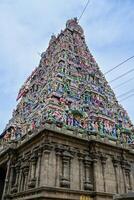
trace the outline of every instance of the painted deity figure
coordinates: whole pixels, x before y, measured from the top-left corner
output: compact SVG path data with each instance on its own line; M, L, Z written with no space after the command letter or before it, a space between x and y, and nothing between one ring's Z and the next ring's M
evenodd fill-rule
M73 116L72 114L68 114L67 121L67 125L73 126L73 119L74 121Z
M87 129L88 127L88 119L83 119L82 118L81 123L82 128Z
M14 127L13 127L10 132L11 134L11 138L10 138L13 142L16 138L15 137L15 131L16 131Z
M115 125L113 125L112 132L112 136L116 138L117 138L117 131Z
M47 88L48 94L50 93L52 89L50 85L50 83L49 83Z
M120 128L118 126L116 129L117 134L117 138L120 139L121 137Z
M99 129L99 127L98 122L96 122L98 121L94 122L94 129L97 133Z
M4 139L7 143L9 141L11 137L11 133L7 130L4 136Z
M77 127L81 127L81 124L79 119L78 118L74 118L73 121L73 126Z
M54 111L52 115L53 116L55 120L62 122L63 122L63 116L61 112L59 111Z
M95 131L94 126L94 121L92 119L89 123L89 130L91 131Z
M34 119L33 119L30 125L30 130L34 130L36 127L36 123Z
M101 84L98 88L98 92L102 94L103 94L104 90L103 86Z
M58 84L57 90L58 92L63 93L64 89L64 88L63 84Z
M21 133L21 129L17 127L14 127L15 134L15 138L18 139L20 139L22 135Z
M100 102L99 97L98 95L94 95L94 104L95 106L99 106Z
M84 98L84 103L87 104L89 103L90 105L91 99L91 95L89 93L85 93Z
M104 125L103 120L100 120L99 122L99 126L98 129L99 127L99 132L101 135L104 134Z
M109 121L105 120L104 123L105 127L105 131L108 135L110 132Z

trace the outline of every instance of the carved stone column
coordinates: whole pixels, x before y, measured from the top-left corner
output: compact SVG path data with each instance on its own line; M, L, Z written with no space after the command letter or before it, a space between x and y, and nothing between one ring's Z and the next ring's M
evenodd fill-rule
M4 188L2 198L2 200L4 200L4 198L6 195L8 190L9 182L10 170L12 158L13 157L10 153L8 156L7 169L6 175Z
M24 190L26 191L27 190L28 182L28 177L29 169L29 165L28 160L25 164L24 168L23 166L24 179Z
M84 155L82 153L78 153L79 167L79 189L82 190L84 189L83 184L83 163Z
M22 173L23 175L22 170L22 166L23 160L21 160L20 163L20 169L18 179L18 192L20 192L21 191L22 179L23 178Z
M130 170L129 174L130 178L131 190L134 191L134 182L132 170L131 165L131 163L129 163L130 165Z
M39 187L40 186L40 182L41 168L42 154L43 150L41 146L38 151L38 164L37 177L36 187Z
M28 185L29 188L34 188L36 184L36 167L37 159L37 155L34 151L33 153L30 160L31 164L31 175L30 173L31 177L30 175L30 181Z
M65 150L64 152L63 150L62 157L62 175L60 183L61 187L64 187L69 188L70 186L70 169L71 165L70 167L70 161L72 156L69 151Z
M97 153L93 153L95 154L92 154L93 164L93 181L94 191L98 192L96 191L98 191L97 184L98 186L97 182L97 178L98 168L97 170L98 159L99 157Z
M49 158L50 160L49 156L50 158L50 153L52 149L52 146L49 142L45 142L43 145L43 149L44 157L43 156L44 160L44 167L43 165L44 169L44 181L45 185L48 185L49 177Z
M12 189L12 193L16 193L18 190L19 177L20 169L20 163L18 162L15 166L15 174L16 172L15 177L15 181L14 185Z
M15 166L13 162L11 165L11 168L9 181L8 193L10 193L12 189L13 185L13 184L14 170Z
M59 187L60 183L60 159L61 153L62 149L61 151L61 146L59 145L57 145L55 149L56 153L56 168L55 181L55 186L58 187Z
M92 167L91 168L92 162L92 160L87 154L84 159L84 162L85 174L84 189L87 190L93 190L93 186L92 181L90 175L90 171Z
M20 170L20 177L19 178L20 182L18 182L19 184L19 192L25 191L24 190L24 182L25 180L23 168L24 160L22 160Z
M127 183L125 170L126 166L126 160L122 160L121 163L122 172L123 176L124 184L124 193L127 193L128 192Z
M125 170L126 180L126 186L128 191L132 191L132 183L131 170L131 164L128 162L126 162Z
M106 155L102 154L101 153L100 160L101 158L102 170L103 180L104 188L104 192L106 192L106 176L105 167L107 158Z
M116 192L117 194L120 193L119 188L119 174L118 174L119 160L115 157L113 157L112 161L113 163L115 176L116 186Z

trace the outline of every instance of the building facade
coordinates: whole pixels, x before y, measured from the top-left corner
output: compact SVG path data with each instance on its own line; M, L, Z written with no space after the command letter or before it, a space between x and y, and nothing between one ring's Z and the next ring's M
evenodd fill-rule
M134 190L134 173L133 168L134 152L126 145L122 146L121 144L113 143L109 142L108 138L102 138L98 135L89 135L70 130L66 130L63 128L58 128L53 125L46 124L46 128L32 134L28 134L17 143L11 142L7 148L7 149L0 153L0 164L1 196L3 194L3 199L16 199L20 200L29 199L66 199L75 200L79 199L82 200L86 199L105 200L112 200L114 194L122 194Z
M134 153L133 149L134 131L132 123L123 107L119 104L112 90L87 47L83 31L75 18L67 21L65 30L61 32L58 36L52 36L47 49L41 56L40 64L32 73L20 90L17 99L19 102L16 108L13 112L13 115L0 137L0 199L7 200L11 199L16 200L39 199L46 200L63 199L74 200L78 199L83 200L112 200L115 194L120 194L129 192L134 190Z

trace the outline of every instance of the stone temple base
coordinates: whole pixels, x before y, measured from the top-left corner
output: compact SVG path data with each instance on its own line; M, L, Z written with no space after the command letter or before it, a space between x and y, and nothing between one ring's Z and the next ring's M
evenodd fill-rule
M58 199L75 200L113 200L113 196L116 194L122 194L134 190L134 175L133 171L134 167L134 154L133 150L115 143L111 143L96 136L90 138L90 132L87 138L83 133L70 131L70 132L64 129L55 127L50 125L29 135L27 133L26 137L14 144L10 144L7 148L0 152L0 168L6 169L5 181L2 200L27 200L40 199L44 200L48 199L54 200ZM133 199L130 194L129 199ZM120 196L124 199L125 200L125 196ZM116 199L121 199L117 197Z

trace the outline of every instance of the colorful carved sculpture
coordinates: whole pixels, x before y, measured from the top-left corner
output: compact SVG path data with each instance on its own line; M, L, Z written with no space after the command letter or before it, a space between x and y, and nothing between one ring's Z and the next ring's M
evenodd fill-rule
M17 99L17 100L21 99L17 106L16 110L13 111L13 116L3 133L4 140L7 142L10 140L19 139L30 131L42 127L46 123L54 123L59 126L79 128L91 132L96 132L102 136L106 135L109 137L120 140L127 143L133 143L133 132L130 137L133 126L126 111L119 105L114 93L108 84L100 70L95 60L88 49L85 41L83 29L79 26L76 18L67 21L65 30L60 33L57 37L53 35L50 40L49 45L46 51L42 53L40 62L38 67L33 71L31 75L26 81L20 90ZM122 135L121 130L125 130ZM126 139L122 138L126 136Z

